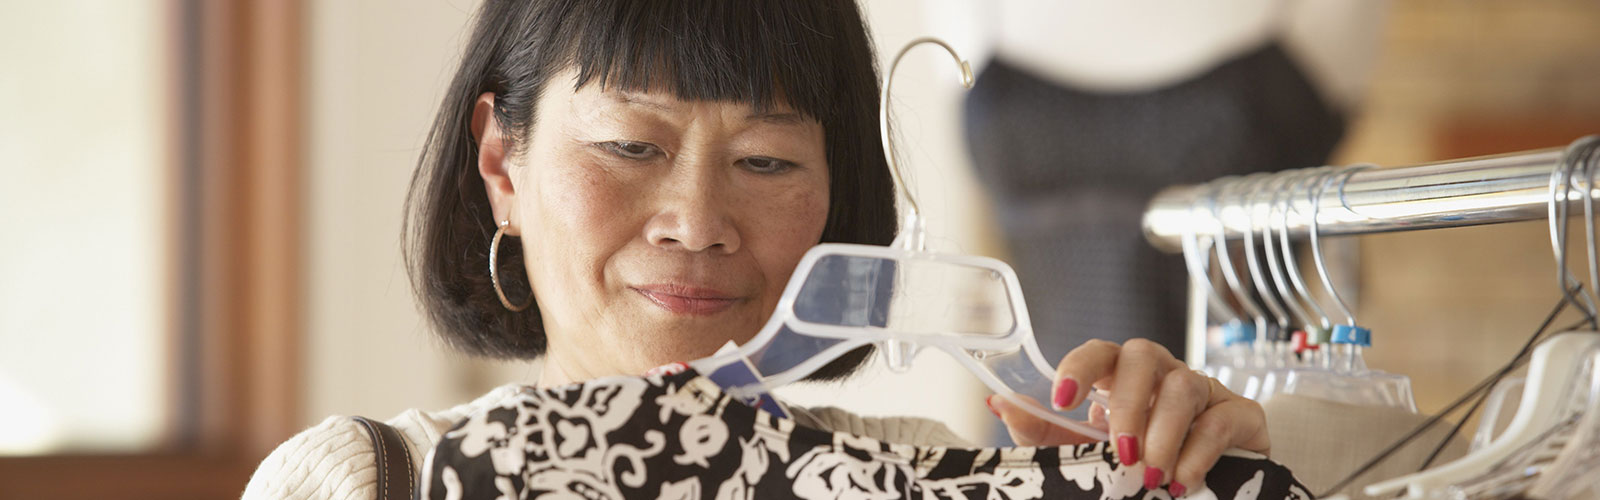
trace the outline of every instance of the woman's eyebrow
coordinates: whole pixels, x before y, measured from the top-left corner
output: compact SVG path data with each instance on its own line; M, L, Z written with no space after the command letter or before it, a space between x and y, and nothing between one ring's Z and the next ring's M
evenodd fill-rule
M624 91L606 91L603 95L617 103L627 105L634 105L665 113L674 113L678 111L678 107L651 97L646 94ZM754 112L744 117L748 121L758 121L775 125L789 126L802 124L806 121L805 117L798 113L785 110Z

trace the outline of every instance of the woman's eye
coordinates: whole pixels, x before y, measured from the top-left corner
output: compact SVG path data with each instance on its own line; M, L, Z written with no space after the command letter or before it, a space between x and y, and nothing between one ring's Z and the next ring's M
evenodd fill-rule
M795 166L792 162L772 158L758 157L751 157L741 160L749 170L759 173L780 173L789 170Z
M647 143L626 141L612 141L599 144L603 149L619 157L636 160L641 160L650 158L656 155L660 151L655 146Z

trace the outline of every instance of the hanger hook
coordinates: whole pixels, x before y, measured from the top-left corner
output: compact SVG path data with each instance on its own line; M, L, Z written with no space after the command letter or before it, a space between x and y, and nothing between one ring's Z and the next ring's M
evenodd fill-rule
M1280 173L1278 183L1269 189L1270 194L1267 207L1267 217L1263 229L1263 245L1266 252L1267 267L1275 287L1283 303L1296 319L1304 326L1312 325L1311 315L1303 308L1289 288L1288 281L1284 275L1285 271L1284 259L1280 257L1277 241L1273 237L1273 220L1280 208L1280 203L1299 175L1303 175L1299 170Z
M1596 148L1596 142L1590 141L1582 146L1582 150L1575 160L1574 168L1581 169L1585 180L1582 192L1582 196L1585 218L1586 246L1588 261L1589 286L1585 292L1592 305L1600 296L1600 292L1596 292L1596 285L1600 283L1600 272L1597 272L1597 265L1600 261L1597 257L1593 190L1594 186L1594 155Z
M1289 217L1291 210L1298 216L1300 212L1296 205L1296 194L1303 186L1308 201L1311 193L1310 186L1330 174L1330 167L1320 167L1313 169L1306 169L1289 187L1284 199L1284 207L1280 223L1279 241L1285 267L1285 271L1294 290L1316 316L1321 328L1331 328L1332 322L1320 304L1309 293L1290 242L1288 224Z
M1252 184L1252 189L1241 196L1240 204L1247 212L1250 227L1244 233L1244 243L1247 265L1254 285L1263 302L1273 314L1276 324L1280 329L1287 330L1291 320L1282 303L1266 283L1267 279L1266 271L1262 270L1262 264L1256 248L1256 233L1262 228L1258 223L1258 215L1263 209L1262 205L1257 203L1257 199L1263 195L1269 185L1282 174L1264 174L1264 177Z
M1182 232L1182 245L1185 264L1192 280L1201 285L1204 289L1208 303L1212 309L1216 309L1227 312L1231 316L1233 321L1240 321L1240 316L1220 295L1201 261L1197 232L1194 223L1186 224ZM1202 200L1200 195L1190 200L1188 215L1191 221L1198 220L1195 214Z
M1310 200L1312 208L1309 229L1309 235L1314 266L1324 287L1345 319L1347 325L1353 327L1357 326L1356 318L1352 311L1337 290L1327 269L1320 245L1319 215L1322 197L1331 181L1343 174L1339 191L1341 205L1344 205L1344 187L1355 173L1377 167L1371 164L1362 164L1348 167L1340 171L1333 172L1325 176Z
M1552 172L1549 188L1548 209L1549 224L1552 247L1557 266L1557 282L1562 291L1564 300L1583 311L1593 327L1596 321L1596 305L1590 294L1575 290L1571 283L1577 280L1568 269L1565 248L1567 240L1567 221L1572 184L1572 173L1579 155L1584 150L1593 148L1600 140L1600 136L1586 136L1575 141L1567 148L1560 162ZM1582 293L1583 302L1579 301L1574 293Z
M970 89L974 83L974 78L970 64L958 54L956 50L943 40L933 37L920 37L909 42L896 54L884 76L884 81L881 89L879 109L881 139L883 143L885 155L892 175L908 204L910 215L914 220L920 213L919 207L899 166L892 136L889 112L891 89L895 71L902 59L911 48L926 43L936 44L942 47L953 57L961 72L961 82L964 88Z
M1255 322L1255 327L1258 332L1264 332L1267 326L1267 320L1261 306L1248 293L1238 275L1227 245L1227 228L1217 199L1228 194L1230 190L1248 179L1228 177L1216 180L1208 198L1212 218L1216 223L1214 230L1214 239L1216 243L1216 254L1226 282L1236 298Z

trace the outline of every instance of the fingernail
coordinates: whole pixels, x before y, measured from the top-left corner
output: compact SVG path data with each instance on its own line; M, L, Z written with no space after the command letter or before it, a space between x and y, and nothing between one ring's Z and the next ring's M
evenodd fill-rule
M1076 381L1070 378L1062 378L1058 383L1053 399L1053 404L1056 410L1065 410L1075 397L1078 389L1078 385Z
M986 405L991 412L997 418L1001 418L1001 414L996 408L993 402L994 395L989 395L991 396L986 397L985 402Z
M1139 461L1139 454L1137 438L1131 435L1124 434L1117 437L1117 451L1121 464L1127 466L1131 466Z
M1168 487L1169 493L1174 497L1182 497L1186 492L1186 488L1180 483L1174 480Z
M1161 469L1154 467L1147 467L1144 476L1144 485L1146 490L1155 490L1159 488L1163 475Z

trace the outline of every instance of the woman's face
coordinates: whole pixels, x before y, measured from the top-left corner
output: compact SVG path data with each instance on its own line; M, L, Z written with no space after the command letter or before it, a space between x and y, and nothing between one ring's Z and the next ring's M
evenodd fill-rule
M821 239L829 205L829 181L822 125L782 106L760 114L740 102L682 101L665 92L623 92L590 84L574 92L575 71L553 77L539 101L524 149L502 161L511 190L496 205L497 218L509 216L524 245L525 261L550 343L542 386L614 374L635 374L669 362L694 360L711 354L728 341L743 342L751 338L768 318L801 256ZM497 185L485 169L492 200Z

